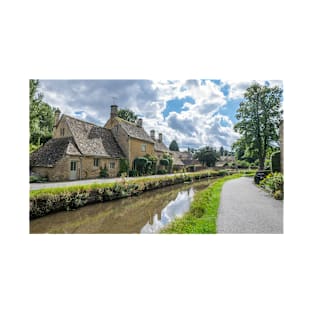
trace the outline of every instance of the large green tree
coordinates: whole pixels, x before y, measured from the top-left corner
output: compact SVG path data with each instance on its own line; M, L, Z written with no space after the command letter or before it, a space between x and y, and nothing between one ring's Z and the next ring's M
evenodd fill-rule
M244 95L244 99L240 104L239 108L236 115L238 122L235 126L235 130L241 134L241 144L244 143L246 149L252 154L256 154L259 161L259 168L263 170L267 152L272 142L277 142L279 138L279 124L282 117L281 103L282 95L282 89L276 86L275 87L263 86L254 82L246 91Z
M128 109L122 109L118 110L118 117L119 117L127 121L134 123L137 121L138 117L134 112Z
M214 167L217 160L217 154L216 150L211 147L207 146L205 147L200 149L196 151L195 156L202 164L207 166L210 167Z
M170 143L169 148L169 150L174 151L179 151L179 147L176 141L174 140Z
M29 117L30 139L30 144L33 145L38 146L45 143L47 141L52 137L52 133L54 121L54 109L47 104L48 103L43 102L43 94L38 92L39 80L30 80L30 99L29 97L30 104L29 111L30 109Z

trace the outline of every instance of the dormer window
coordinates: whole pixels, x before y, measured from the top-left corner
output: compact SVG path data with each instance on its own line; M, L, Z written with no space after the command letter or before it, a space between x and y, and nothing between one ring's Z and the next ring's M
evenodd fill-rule
M62 138L65 134L65 128L61 128L60 131L60 136L62 136Z

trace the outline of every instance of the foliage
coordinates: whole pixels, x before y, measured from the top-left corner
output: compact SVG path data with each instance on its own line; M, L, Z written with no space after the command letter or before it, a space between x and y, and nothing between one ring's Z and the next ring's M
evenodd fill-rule
M127 121L134 123L137 121L138 117L134 112L128 109L122 109L118 110L118 117L119 117Z
M268 175L262 180L261 180L259 185L264 188L268 190L275 196L276 193L276 197L283 199L283 195L284 189L283 175L281 173L275 172L273 173L271 173Z
M137 195L142 192L158 188L169 186L198 178L204 178L209 177L209 173L206 170L201 172L195 173L189 175L185 174L152 178L137 178L130 181L124 179L120 182L116 183L96 183L88 185L80 185L34 190L30 192L30 218L39 217L54 212L65 210L72 210L85 205L89 203L102 202L129 196Z
M144 157L149 161L147 162L151 162L147 164L147 174L154 175L156 172L157 158L155 155L146 154Z
M30 136L30 144L37 145L43 144L49 140L52 136L52 132L54 123L54 112L55 110L42 100L43 98L43 94L39 93L38 94L39 80L30 80L30 108L29 120Z
M216 233L216 224L221 192L223 184L228 180L241 177L243 174L237 174L230 176L221 178L212 183L206 190L196 193L189 212L188 212L181 218L176 219L161 231L161 233L212 233L212 234Z
M102 167L100 167L100 177L104 177L102 178L108 177L108 171L106 166Z
M237 167L240 169L246 169L250 167L250 163L244 160L239 161L241 160L237 161Z
M138 171L133 169L129 171L129 177L134 177L138 176Z
M276 151L278 152L274 152L271 156L271 171L274 172L279 172L281 171L280 158L280 151Z
M48 180L48 178L46 177L42 177L38 175L31 175L30 178L30 183L47 182Z
M174 151L179 151L179 147L176 141L177 140L173 140L170 144L169 146L169 150Z
M197 158L202 164L207 166L210 167L214 167L217 160L217 154L216 150L211 147L207 146L206 147L199 149L195 154L195 158Z
M168 173L167 170L163 169L158 169L157 172L158 175L163 175Z
M41 145L31 144L30 142L29 147L29 153L31 153L37 150Z
M127 159L120 159L120 176L122 173L126 173L127 174L129 170L129 163Z
M276 86L274 87L264 86L254 83L246 91L244 95L244 101L240 103L240 107L237 111L236 117L239 121L235 126L235 130L242 135L241 140L247 150L252 154L256 153L258 157L260 169L264 169L264 165L266 154L271 142L278 142L279 136L279 124L282 117L281 105L282 89Z
M136 157L138 158L134 159L134 168L138 173L140 175L144 175L146 173L148 164L148 159L144 157Z
M169 160L167 159L160 159L160 165L167 167L169 164Z

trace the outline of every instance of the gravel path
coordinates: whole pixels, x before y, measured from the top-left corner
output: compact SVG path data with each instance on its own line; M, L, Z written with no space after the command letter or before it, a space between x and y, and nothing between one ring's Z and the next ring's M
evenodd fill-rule
M221 200L218 214L217 227L217 233L250 233L272 233L279 234L283 233L283 201L276 200L267 193L254 185L252 177L243 177L238 179L228 181L224 184L221 195Z

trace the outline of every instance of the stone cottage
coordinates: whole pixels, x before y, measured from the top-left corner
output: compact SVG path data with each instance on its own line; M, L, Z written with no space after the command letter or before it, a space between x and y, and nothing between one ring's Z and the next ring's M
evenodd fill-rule
M60 112L56 111L55 124L53 132L53 138L40 148L31 154L30 161L31 170L39 175L47 177L49 181L57 181L83 179L99 177L100 169L106 167L110 177L116 177L119 171L119 160L125 156L110 130L63 114L59 120Z
M80 120L63 114L60 119L61 112L57 110L55 116L55 120L53 132L53 138L43 146L31 154L30 161L31 171L45 177L50 181L60 181L82 179L95 178L99 177L101 168L106 168L110 177L115 177L119 174L120 159L128 159L131 168L134 160L138 157L142 157L148 154L157 156L160 160L165 153L171 153L163 142L162 134L158 134L158 139L155 138L155 130L151 131L150 137L142 126L142 119L138 119L137 123L132 123L124 120L118 117L118 105L112 105L110 117L104 127ZM183 163L175 156L173 165L183 165Z

